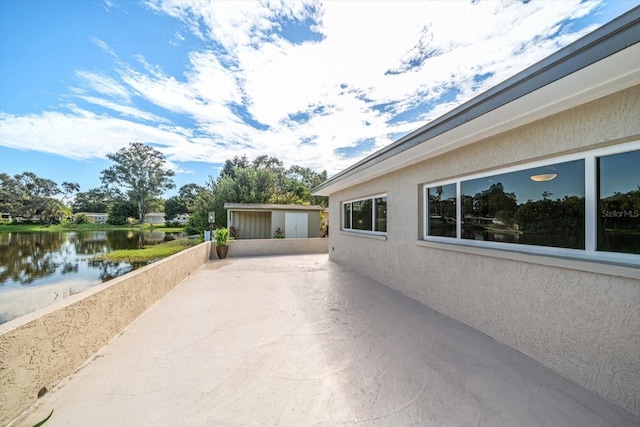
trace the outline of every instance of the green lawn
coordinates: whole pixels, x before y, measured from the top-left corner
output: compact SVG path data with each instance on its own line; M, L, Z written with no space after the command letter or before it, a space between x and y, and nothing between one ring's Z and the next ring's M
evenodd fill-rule
M203 239L188 239L179 239L150 246L140 249L118 250L94 257L95 260L119 261L133 263L152 261L164 258L201 243Z

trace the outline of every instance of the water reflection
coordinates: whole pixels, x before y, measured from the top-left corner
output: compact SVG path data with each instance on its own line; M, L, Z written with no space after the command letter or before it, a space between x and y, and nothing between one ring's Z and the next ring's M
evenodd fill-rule
M133 264L122 262L94 261L92 256L120 249L133 249L175 239L180 234L160 232L141 232L128 230L124 231L51 232L33 233L0 233L0 323L6 322L95 285L127 273L146 264Z

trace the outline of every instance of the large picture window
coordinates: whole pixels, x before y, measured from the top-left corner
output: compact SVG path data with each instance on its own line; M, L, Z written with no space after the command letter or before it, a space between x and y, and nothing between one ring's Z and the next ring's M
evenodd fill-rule
M585 173L584 160L576 160L570 162L558 163L545 166L461 181L462 219L462 238L466 239L579 249L585 249Z
M385 194L372 197L343 202L342 207L343 216L342 221L342 229L349 231L367 232L378 234L385 234L387 230L387 198Z
M545 254L574 256L607 260L639 262L640 248L640 142L635 142L585 153L567 156L555 160L499 170L493 173L462 177L452 182L424 184L424 239L493 248L523 250Z
M640 150L597 158L598 159L598 228L597 249L601 251L609 251L636 254L640 254Z

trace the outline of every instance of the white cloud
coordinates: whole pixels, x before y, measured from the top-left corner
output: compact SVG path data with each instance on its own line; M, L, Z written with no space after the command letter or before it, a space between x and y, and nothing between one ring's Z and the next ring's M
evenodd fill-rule
M91 37L90 40L104 51L108 53L110 55L116 58L117 58L117 54L113 51L107 43L100 39L96 37Z
M99 72L77 70L78 87L70 88L72 99L89 103L81 108L72 104L65 110L20 116L2 113L2 145L40 150L78 158L103 156L135 140L157 143L172 163L191 160L220 162L242 153L251 158L264 154L276 156L288 165L297 164L335 173L371 152L362 152L355 158L342 158L334 153L338 148L353 147L363 140L374 140L374 150L393 142L390 136L407 133L541 59L593 29L574 31L560 25L563 21L595 13L601 1L523 2L518 1L490 2L345 1L315 2L219 2L196 0L150 0L145 3L151 13L165 14L178 20L172 41L167 41L167 48L186 45L185 28L201 39L204 46L186 53L187 65L180 75L171 75L139 52L135 64L123 62L109 45L97 38L91 40L114 58L113 70ZM321 41L292 44L279 33L288 21L309 19L319 22L312 30L322 35ZM393 121L395 115L432 102L431 108L418 111L411 121ZM118 117L89 111L91 104L112 110ZM263 130L255 129L239 109L267 128ZM308 121L298 122L290 118L300 113L308 114ZM454 88L456 99L438 100ZM387 110L372 109L374 104L390 104ZM473 78L484 74L487 79L478 84Z
M129 103L130 101L130 93L125 87L109 76L103 74L99 74L82 70L76 71L76 76L80 81L81 86L89 90L92 90L101 95L105 95L111 98L114 98ZM82 92L82 90L78 90L77 92Z
M32 150L56 154L71 158L86 159L97 157L106 159L106 154L112 153L134 141L149 141L166 146L188 146L187 138L176 132L172 132L122 119L99 115L72 105L69 113L53 112L18 116L0 112L0 121L2 125L2 145L12 148L23 149L27 148Z
M78 98L92 104L98 105L109 109L128 117L149 122L162 123L166 123L169 121L164 118L141 110L136 108L117 103L101 98L90 96L83 96L81 94Z

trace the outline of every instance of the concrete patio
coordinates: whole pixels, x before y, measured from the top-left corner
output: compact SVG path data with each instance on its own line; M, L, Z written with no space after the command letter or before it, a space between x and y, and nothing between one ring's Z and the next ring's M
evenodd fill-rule
M15 425L32 426L54 409L53 416L44 426L306 426L366 425L377 426L640 426L640 417L560 377L534 361L461 324L447 318L378 283L331 262L326 254L271 257L234 258L206 263L130 325L66 381L40 398L35 408Z

